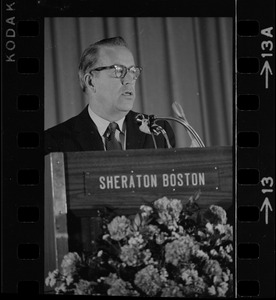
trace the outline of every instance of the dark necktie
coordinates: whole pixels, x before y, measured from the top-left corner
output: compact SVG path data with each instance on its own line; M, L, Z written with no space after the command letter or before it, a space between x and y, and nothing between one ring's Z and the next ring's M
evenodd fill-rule
M122 148L120 142L118 142L115 136L116 129L118 128L118 124L115 122L111 122L113 123L110 123L107 129L105 134L106 150L122 150Z

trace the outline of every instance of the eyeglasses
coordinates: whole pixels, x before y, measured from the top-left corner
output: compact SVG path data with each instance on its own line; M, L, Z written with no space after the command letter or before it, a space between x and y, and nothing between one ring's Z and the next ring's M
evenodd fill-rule
M142 69L141 67L132 66L128 68L126 66L114 64L115 65L100 67L90 70L90 72L95 71L100 71L110 69L114 69L115 71L115 77L123 79L126 75L129 71L130 72L134 80L135 80L140 76Z

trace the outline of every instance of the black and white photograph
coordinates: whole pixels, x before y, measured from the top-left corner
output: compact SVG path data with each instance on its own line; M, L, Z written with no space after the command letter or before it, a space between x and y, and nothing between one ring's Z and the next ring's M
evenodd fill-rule
M46 160L45 245L45 277L46 291L61 294L86 294L102 296L203 297L230 297L234 295L234 261L233 140L233 99L234 95L233 56L233 18L227 17L96 17L84 18L45 18L45 136L44 143ZM52 209L52 216L47 216L48 204Z
M1 293L25 295L87 295L102 297L236 298L240 297L275 298L275 220L274 216L275 182L275 0L117 0L2 0L1 5L1 142L2 147L1 174Z
M108 108L104 114L116 114L112 109L124 111L113 117L121 119L126 116L129 111L160 117L171 117L176 116L172 106L176 101L182 108L189 123L203 140L206 147L215 146L233 146L233 87L234 83L233 64L234 39L233 34L233 18L227 17L212 17L196 18L186 17L102 18L45 18L45 130L79 115L88 104L91 110L93 106L92 96L84 89L85 81L84 75L101 65L91 62L94 43L99 42L110 47L117 44L129 50L129 65L142 69L132 69L137 77L133 83L133 95L129 104L119 103L112 104L126 106L125 108ZM176 147L191 147L191 139L182 128L173 123ZM63 136L59 136L55 150L76 151L103 150L92 146L82 145L80 140L75 141L75 148L67 148L60 143ZM97 74L119 72L114 69L104 69ZM53 128L47 136L54 138L57 133ZM67 125L68 131L73 127L74 120ZM58 127L60 135L67 127ZM117 91L123 93L126 88L120 90L119 86ZM135 149L138 147L130 146L125 149ZM142 144L140 148L148 148ZM101 106L108 106L104 102ZM73 140L75 134L71 132ZM108 63L104 61L101 66ZM119 83L124 86L119 78Z

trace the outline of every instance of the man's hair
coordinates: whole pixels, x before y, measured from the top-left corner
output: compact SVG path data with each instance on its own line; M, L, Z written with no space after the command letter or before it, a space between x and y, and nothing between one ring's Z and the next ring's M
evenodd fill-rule
M103 39L95 43L90 45L86 48L82 54L79 65L79 80L82 89L85 93L86 87L84 79L84 75L91 69L95 66L98 61L99 53L99 52L102 47L106 47L119 46L127 47L127 45L125 41L122 37L118 36L118 37Z

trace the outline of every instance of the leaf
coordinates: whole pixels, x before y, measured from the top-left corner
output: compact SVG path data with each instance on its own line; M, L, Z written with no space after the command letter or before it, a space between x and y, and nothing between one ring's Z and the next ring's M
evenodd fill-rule
M134 220L133 221L133 226L135 230L138 230L139 226L140 228L141 222L141 218L139 213L138 212L135 216Z
M199 190L195 192L194 197L194 201L196 201L200 198L201 192L201 190Z

